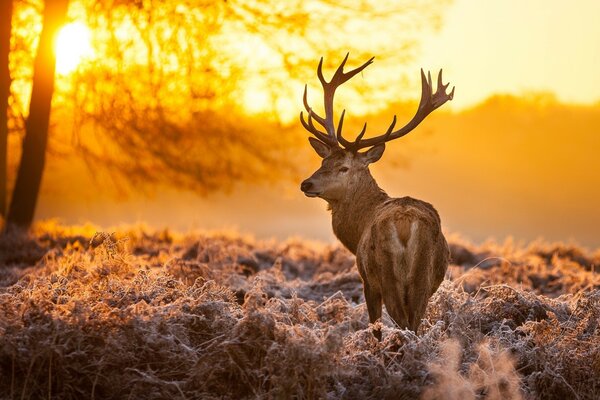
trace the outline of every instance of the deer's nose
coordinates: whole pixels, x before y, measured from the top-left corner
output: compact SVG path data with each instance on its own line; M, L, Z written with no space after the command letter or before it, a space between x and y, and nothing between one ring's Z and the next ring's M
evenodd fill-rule
M309 191L312 188L313 184L308 180L306 180L302 182L300 187L303 192Z

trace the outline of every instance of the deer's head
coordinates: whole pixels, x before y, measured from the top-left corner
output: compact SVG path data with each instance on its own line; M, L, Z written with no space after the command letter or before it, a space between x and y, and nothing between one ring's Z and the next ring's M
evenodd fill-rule
M303 112L299 113L303 127L315 136L308 139L312 147L323 160L320 168L301 184L301 189L308 197L321 197L328 201L335 201L345 197L349 191L360 190L361 183L369 174L368 165L380 159L385 149L385 143L403 136L410 132L434 110L453 98L454 88L447 95L446 90L449 84L442 84L442 71L438 74L437 89L433 94L431 74L425 75L421 69L422 91L420 103L415 116L402 128L395 130L396 115L385 133L371 138L363 139L367 127L367 123L352 143L341 136L345 110L341 114L337 129L333 121L333 103L335 91L339 86L360 72L373 62L373 58L354 70L343 72L343 68L348 58L348 53L328 83L322 74L322 57L317 68L317 75L323 87L325 117L318 116L308 104L306 85L303 98L304 105L309 118L305 120ZM312 121L317 121L321 128L316 127Z
M369 164L378 160L382 155L385 148L384 144L377 145L365 152L355 152L344 149L337 148L332 149L318 140L311 137L309 139L311 144L315 150L323 159L322 163L320 168L301 184L301 190L309 197L320 197L328 201L336 201L345 198L348 192L360 187L362 182L371 175L368 170Z

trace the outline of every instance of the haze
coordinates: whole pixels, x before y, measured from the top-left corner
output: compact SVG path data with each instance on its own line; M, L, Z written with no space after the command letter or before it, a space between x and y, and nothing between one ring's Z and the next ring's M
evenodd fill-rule
M56 107L52 114L55 146L47 164L36 219L58 218L67 223L92 223L104 226L138 223L177 229L236 229L262 237L302 236L309 239L334 240L324 201L305 198L298 188L300 181L312 173L320 161L309 147L296 116L301 109L303 83L309 83L309 99L319 109L321 93L314 71L320 54L327 53L326 74L351 49L349 67L360 64L365 53L376 55L375 63L342 90L335 106L349 110L345 129L356 133L364 120L369 120L369 134L378 134L397 113L401 123L410 119L419 96L419 68L444 70L444 79L457 87L454 100L436 112L407 137L390 144L382 160L372 169L380 185L392 196L413 196L433 203L440 212L446 230L479 242L489 238L573 240L588 246L600 246L596 227L600 225L600 163L596 155L600 141L600 25L596 23L600 8L598 1L459 1L436 1L436 13L415 7L424 16L419 25L375 24L358 16L347 23L345 34L333 37L331 47L307 49L290 40L295 55L310 56L289 72L273 44L232 24L215 34L222 61L240 63L239 75L210 75L207 80L175 53L179 47L166 47L164 59L155 54L168 83L158 92L174 129L181 144L173 145L167 164L184 157L187 162L205 158L216 164L221 158L235 160L242 146L228 150L210 144L220 142L197 131L198 125L179 123L207 107L240 112L253 119L251 127L237 133L237 114L233 113L228 135L250 135L248 143L255 143L264 132L273 132L263 148L271 150L289 141L297 173L292 180L237 183L230 192L204 189L203 196L180 189L190 182L174 180L152 158L144 159L142 178L135 176L127 196L121 197L113 182L97 170L75 150L64 150L75 144L98 148L106 139L91 129L70 137L70 123L77 123L68 105L71 98L87 98L78 89L114 72L114 65L121 67L119 78L109 85L92 85L100 105L116 115L123 115L122 106L131 106L131 115L155 106L144 85L157 82L143 63L150 55L132 35L136 32L130 18L121 20L113 41L129 40L119 64L104 58L101 32L83 23L84 7L73 8L70 29L78 28L80 55L71 35L63 34L63 48L59 49ZM204 98L201 90L198 104L187 101L188 78L212 95ZM27 83L16 78L12 90L25 93L16 103L27 104ZM136 100L118 104L123 83L135 82L128 94ZM140 139L148 145L164 137L158 128ZM95 162L108 155L119 155L123 147L94 152ZM135 186L144 179L161 181L149 191ZM168 14L160 15L164 34L171 30ZM275 163L267 167L276 175L283 166ZM142 118L144 134L155 126ZM133 165L147 153L131 153ZM126 135L112 128L111 141ZM172 143L165 142L151 150L158 153ZM97 105L91 103L79 108L87 112ZM136 141L131 151L145 148ZM93 114L96 122L106 120ZM196 145L198 154L188 150ZM176 166L184 172L191 168Z

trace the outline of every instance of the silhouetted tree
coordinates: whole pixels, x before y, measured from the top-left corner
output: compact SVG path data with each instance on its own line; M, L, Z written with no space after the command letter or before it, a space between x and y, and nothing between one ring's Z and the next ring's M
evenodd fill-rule
M34 69L31 98L26 125L26 130L22 145L22 153L7 219L7 224L13 224L27 229L32 223L42 178L45 162L52 96L54 89L54 78L56 58L53 44L57 32L65 20L69 0L46 0L43 15L43 24L34 65Z
M10 80L9 61L13 0L5 0L0 3L0 216L5 217L7 208L7 166L8 160L7 156L8 144L8 106L10 90Z

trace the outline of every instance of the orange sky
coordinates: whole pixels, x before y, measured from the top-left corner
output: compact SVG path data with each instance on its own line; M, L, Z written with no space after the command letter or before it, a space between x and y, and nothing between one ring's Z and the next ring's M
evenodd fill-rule
M412 63L415 69L421 66L428 68L444 68L447 76L457 87L456 96L449 107L458 108L468 107L496 93L510 93L519 94L530 91L547 91L555 93L562 102L591 103L600 101L600 0L579 0L575 1L557 0L546 1L542 0L455 0L444 15L441 31L423 37L421 55Z
M339 98L354 114L382 110L387 102L403 98L416 98L420 95L418 69L433 70L444 68L446 79L457 87L455 99L445 107L457 110L471 106L496 93L553 92L562 102L589 103L600 102L600 25L596 22L600 11L600 1L594 0L562 1L520 0L454 0L448 7L444 5L440 31L426 27L420 37L419 50L413 60L399 65L377 59L362 75L366 87L386 89L369 93L369 101L358 98L349 90L342 90ZM90 37L81 21L83 15L75 2L70 13L75 22L66 26L59 37L58 54L58 72L64 74L71 72L80 61L94 56L89 44ZM231 59L245 65L248 69L269 67L274 69L283 68L280 60L270 48L255 37L248 36L242 40L223 41L223 51L231 52ZM252 113L258 113L273 106L269 87L273 74L261 77L250 74L245 81L239 83L242 101ZM304 82L288 82L299 97L278 99L277 111L285 121L295 120ZM375 40L384 42L395 35L387 27L371 26L372 36L368 38L348 31L353 45L364 50L369 48L369 42ZM309 85L316 85L315 75L307 75ZM358 64L363 61L351 57L349 65ZM403 72L409 78L408 82L398 80ZM239 38L239 32L230 33L231 37ZM369 23L358 19L356 23Z

